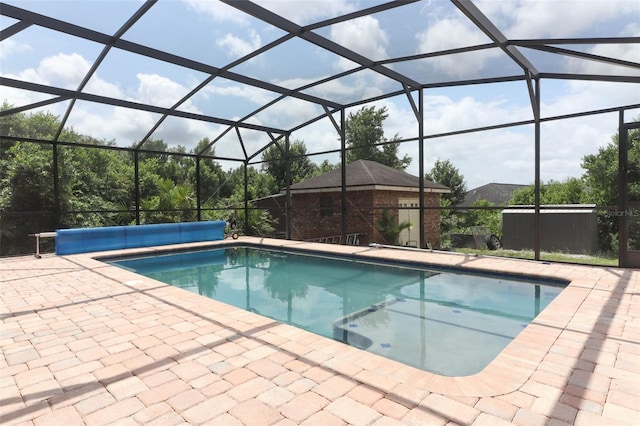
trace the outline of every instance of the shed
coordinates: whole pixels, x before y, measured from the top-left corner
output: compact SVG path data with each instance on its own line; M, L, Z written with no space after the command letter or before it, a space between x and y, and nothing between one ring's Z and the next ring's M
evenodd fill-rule
M359 244L367 244L371 242L386 243L376 229L375 224L385 208L402 221L409 221L414 226L400 234L400 244L415 244L419 239L418 231L419 205L419 178L404 172L370 160L358 160L346 165L347 234L359 234ZM295 184L290 187L292 203L292 238L302 240L325 238L341 235L341 221L342 203L341 180L342 172L339 168L316 177ZM424 240L430 247L438 247L440 240L440 214L438 210L430 209L424 211ZM425 206L436 207L440 205L440 194L451 192L448 187L429 181L424 181L424 194Z
M553 252L561 252L583 254L590 254L598 252L598 226L597 211L594 204L582 205L545 205L540 207L540 246L542 251ZM534 245L534 208L517 209L506 209L502 211L503 225L503 231L502 244L505 249L522 250L532 250Z

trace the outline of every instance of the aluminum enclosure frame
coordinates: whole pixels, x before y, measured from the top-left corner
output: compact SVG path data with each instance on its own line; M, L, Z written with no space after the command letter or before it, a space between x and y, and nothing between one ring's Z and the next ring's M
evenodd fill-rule
M285 33L281 37L222 67L218 67L126 40L126 33L157 4L157 0L146 0L116 32L107 34L0 2L0 14L18 21L0 32L0 41L9 39L32 26L42 27L102 45L102 50L78 86L73 90L0 76L0 86L13 88L50 95L50 99L1 111L2 117L68 101L68 106L57 132L51 140L36 142L53 144L55 151L62 142L59 138L78 100L154 113L160 116L136 146L136 177L138 152L145 152L145 144L168 117L187 119L222 125L226 129L211 138L211 143L195 155L197 168L201 158L210 158L237 161L245 166L245 210L248 209L246 169L258 155L270 146L284 141L286 158L288 159L289 134L322 119L330 119L340 140L340 157L345 171L345 109L404 94L413 109L418 127L419 176L424 177L424 142L429 139L528 124L534 124L535 140L534 171L536 221L535 258L540 259L539 228L540 191L541 177L540 126L541 122L613 112L619 113L640 108L640 103L599 110L590 110L554 117L543 117L541 113L541 80L580 80L640 84L640 63L588 53L560 46L590 44L640 44L640 37L548 39L510 39L470 0L451 0L452 4L478 29L490 39L490 43L383 60L374 60L338 44L315 31L334 24L409 5L420 0L390 1L302 27L251 1L222 0L225 4ZM425 92L432 88L467 86L513 81L526 81L533 119L439 134L428 134L424 125L425 115L424 100ZM85 91L87 84L102 62L114 48L206 74L206 78L169 108L92 94ZM296 37L359 65L348 71L338 72L321 80L292 89L235 72L231 69ZM421 59L434 58L495 48L502 52L522 70L520 74L460 80L453 79L427 83L419 81L393 69L392 65ZM236 120L184 111L177 109L217 78L222 78L278 94L277 98ZM365 69L393 82L398 89L352 103L341 103L332 99L308 94L308 90ZM636 74L580 74L549 72L537 68L522 50L524 48L566 57L574 57L631 70ZM251 120L263 110L285 98L299 99L321 107L323 113L308 121L289 128L257 124ZM222 137L235 134L244 156L231 158L223 153L212 157L207 153ZM242 133L245 129L264 133L264 145L258 152L251 154L245 149ZM420 247L424 247L424 198L420 196ZM343 209L342 230L346 234L345 175L342 184ZM3 130L2 139L25 140L18 135L6 135ZM287 238L291 237L289 204L287 212ZM139 223L139 194L136 183L136 215ZM423 195L424 183L422 178L419 192ZM55 194L58 199L57 183L54 182ZM198 218L201 205L198 197ZM287 199L291 196L286 187Z

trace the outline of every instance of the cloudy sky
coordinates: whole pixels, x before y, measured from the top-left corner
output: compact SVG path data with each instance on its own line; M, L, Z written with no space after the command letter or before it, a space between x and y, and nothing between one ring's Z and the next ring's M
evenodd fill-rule
M217 67L225 67L253 51L281 38L285 33L218 1L159 0L122 38ZM317 34L373 60L382 60L480 44L490 41L454 6L446 0L425 0L394 9L315 30ZM473 2L509 38L640 37L640 2L633 0L485 0ZM450 160L464 176L470 189L491 182L530 184L534 180L534 141L532 125L426 140L425 167L428 171L436 160ZM76 90L104 46L33 25L0 43L1 76ZM425 90L425 133L430 135L533 118L525 82ZM112 48L84 89L88 93L171 108L209 75ZM287 130L324 113L320 106L302 100L288 99L253 115L258 108L277 97L276 93L217 77L176 109L234 120L250 115L248 122ZM582 175L581 158L607 144L617 129L618 118L616 113L543 123L541 135L542 180L559 180ZM232 67L229 71L294 89L357 66L352 62L295 37L262 54ZM542 117L546 117L640 103L639 84L559 80L544 80L541 85ZM391 64L387 66L422 83L522 74L521 70L498 49ZM77 131L127 147L137 142L159 121L160 115L78 101L67 122ZM144 2L135 0L92 0L42 1L20 0L5 3L113 35ZM376 0L270 0L257 3L301 26L383 3ZM307 94L348 104L402 88L397 84L368 69L306 90ZM613 74L640 76L638 69L520 49L540 71L556 73ZM167 118L151 136L190 149L203 137L215 138L227 127L198 121ZM386 137L416 138L418 125L405 95L372 104L389 110L384 126ZM325 119L293 133L292 138L304 141L310 153L339 148L338 136L331 122ZM640 43L559 46L640 63ZM2 100L17 106L51 98L46 95L2 87ZM243 154L233 131L216 144L216 153L227 158ZM249 155L270 140L261 131L241 131ZM401 144L400 152L415 158L407 172L418 175L417 145L413 142ZM69 103L63 102L47 106L46 110L62 117ZM313 156L313 160L338 162L337 155ZM0 28L5 29L17 21L1 15ZM627 121L640 116L640 108L626 114Z

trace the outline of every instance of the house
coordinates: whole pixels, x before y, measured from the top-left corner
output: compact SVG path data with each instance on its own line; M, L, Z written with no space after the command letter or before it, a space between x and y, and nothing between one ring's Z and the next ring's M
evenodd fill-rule
M376 230L375 224L385 209L390 211L401 221L408 221L413 225L400 235L400 245L416 245L419 240L419 178L401 171L370 160L358 160L346 165L347 234L358 234L358 241L362 246L372 242L387 243ZM309 240L342 235L342 203L341 180L342 172L340 168L290 186L292 209L292 238L298 240ZM424 240L430 247L439 247L440 237L440 211L427 208L424 212ZM424 181L424 199L425 207L439 207L441 194L450 193L450 188L430 181Z
M456 206L463 208L468 207L472 207L475 202L481 200L485 200L496 206L500 206L507 205L513 194L517 190L525 188L529 185L495 183L490 183L466 192L464 200Z

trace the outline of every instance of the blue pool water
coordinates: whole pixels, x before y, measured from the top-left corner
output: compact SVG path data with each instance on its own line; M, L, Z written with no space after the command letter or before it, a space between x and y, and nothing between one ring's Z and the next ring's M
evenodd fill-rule
M560 293L564 286L550 283L536 282L531 283L503 277L493 277L366 262L307 254L242 247L194 251L110 261L115 265L132 270L140 274L349 344L430 372L450 376L463 376L480 372L543 309Z

